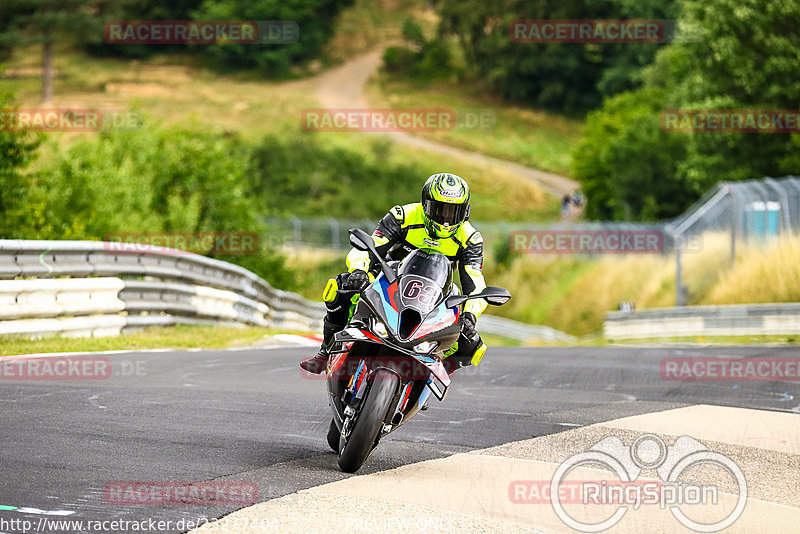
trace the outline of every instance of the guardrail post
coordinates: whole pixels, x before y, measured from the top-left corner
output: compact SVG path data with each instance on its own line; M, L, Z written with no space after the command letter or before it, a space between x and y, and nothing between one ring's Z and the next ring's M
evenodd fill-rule
M295 248L299 248L301 246L302 238L301 231L302 233L302 220L295 216L292 216L291 219L293 227L294 244Z
M339 242L339 224L337 220L333 218L330 218L329 221L331 232L331 249L340 249Z

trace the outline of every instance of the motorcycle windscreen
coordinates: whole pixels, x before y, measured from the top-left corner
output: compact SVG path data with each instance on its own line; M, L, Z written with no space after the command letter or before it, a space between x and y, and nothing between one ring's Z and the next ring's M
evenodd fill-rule
M442 254L436 251L424 249L419 249L411 252L401 263L398 270L398 274L401 278L407 275L415 275L430 280L435 285L447 292L452 284L452 271L450 261Z

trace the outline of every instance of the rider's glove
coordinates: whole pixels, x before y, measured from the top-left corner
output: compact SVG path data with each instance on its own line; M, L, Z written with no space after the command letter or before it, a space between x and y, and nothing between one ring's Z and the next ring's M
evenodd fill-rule
M368 274L364 271L359 269L356 269L350 273L345 283L347 289L354 290L363 290L370 282Z
M477 333L476 328L476 324L477 320L474 314L470 312L464 312L462 315L462 332L466 338L473 338Z

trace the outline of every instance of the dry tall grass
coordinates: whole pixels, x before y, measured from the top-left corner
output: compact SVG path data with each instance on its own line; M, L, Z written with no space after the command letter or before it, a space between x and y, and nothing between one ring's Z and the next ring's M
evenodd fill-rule
M509 288L513 296L511 302L495 312L508 317L548 325L572 334L582 335L600 331L605 313L616 309L622 301L634 302L637 309L674 306L675 297L675 260L673 255L661 256L630 255L626 256L608 256L598 259L557 256L519 256L506 268L501 268L489 261L486 269L487 283ZM728 304L800 301L800 236L782 238L763 243L738 243L734 266L730 265L730 242L727 234L708 234L703 236L701 249L696 252L687 252L682 255L683 283L689 287L690 304Z
M734 266L722 275L710 290L704 304L725 304L767 302L793 302L800 301L800 236L778 238L768 243L749 245L737 254Z

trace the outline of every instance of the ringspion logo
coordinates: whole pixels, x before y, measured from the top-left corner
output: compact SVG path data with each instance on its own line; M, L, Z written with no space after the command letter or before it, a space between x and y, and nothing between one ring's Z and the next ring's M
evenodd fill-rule
M646 504L655 504L661 509L668 509L675 519L686 528L700 532L717 532L731 526L742 514L747 502L748 491L746 479L740 467L731 459L710 449L690 436L679 436L672 445L668 445L658 436L651 434L640 435L628 448L616 435L597 442L586 451L574 455L559 465L551 480L548 498L556 514L563 523L580 533L601 532L618 524L628 512ZM687 474L710 468L721 471L737 488L735 506L729 507L720 503L720 490L716 484L693 484L686 481ZM596 469L600 465L617 479L609 481L571 481L567 478L571 472L583 467ZM569 511L563 506L576 501L582 505L599 504L617 507L606 518L596 517L587 506L570 507ZM701 508L718 512L708 524L694 519L685 511ZM660 480L651 482L640 476L644 470L655 470ZM516 497L525 496L524 488L515 490L512 501Z

